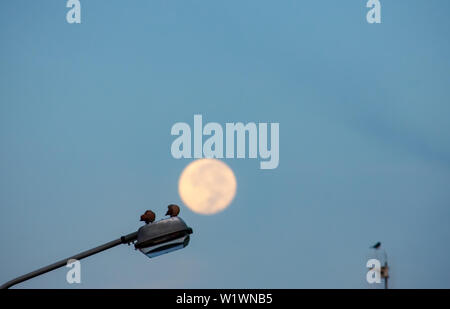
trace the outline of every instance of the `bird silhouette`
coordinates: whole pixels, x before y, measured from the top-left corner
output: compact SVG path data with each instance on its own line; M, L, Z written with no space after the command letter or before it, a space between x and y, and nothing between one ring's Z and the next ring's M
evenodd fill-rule
M381 245L381 242L377 242L376 244L371 247L371 248L375 249L379 249Z
M150 210L147 210L142 216L141 214L140 221L145 221L146 224L150 223L155 221L155 217L156 217L154 212Z
M170 215L171 217L175 217L180 213L180 209L179 206L178 206L174 204L170 204L169 206L168 204L168 212L167 210L166 215Z

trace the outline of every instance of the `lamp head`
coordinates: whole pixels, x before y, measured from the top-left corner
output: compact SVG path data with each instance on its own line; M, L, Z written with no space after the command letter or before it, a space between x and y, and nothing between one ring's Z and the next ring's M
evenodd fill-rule
M151 258L186 247L189 243L190 237L189 235L193 233L192 228L188 227L184 221L179 217L172 217L149 224L147 224L139 228L135 248L139 250L146 255Z

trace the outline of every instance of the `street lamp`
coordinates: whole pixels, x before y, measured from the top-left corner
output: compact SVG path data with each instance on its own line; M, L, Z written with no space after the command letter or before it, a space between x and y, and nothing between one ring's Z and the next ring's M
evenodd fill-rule
M57 262L11 280L0 286L1 289L6 289L12 286L61 267L66 266L69 260L80 260L111 248L121 244L130 244L134 243L135 249L139 249L144 254L151 258L177 250L186 247L189 242L190 236L193 232L180 217L175 216L155 222L146 224L138 229L138 231L128 234L117 239Z

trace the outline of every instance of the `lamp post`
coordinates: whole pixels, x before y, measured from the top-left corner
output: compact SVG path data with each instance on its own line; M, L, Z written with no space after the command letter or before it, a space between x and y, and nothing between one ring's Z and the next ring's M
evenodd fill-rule
M380 271L381 277L382 278L384 279L384 289L388 289L389 270L389 267L386 259L384 266L382 266Z
M49 265L9 281L0 286L0 289L7 289L17 284L54 270L61 267L66 266L69 260L80 260L90 256L122 244L128 244L135 243L135 249L138 249L151 258L183 248L187 246L190 238L189 235L193 233L192 229L179 217L171 217L153 223L149 223L139 228L137 232L131 233L104 244Z
M377 242L377 243L369 248L373 249L375 252L375 256L377 260L381 260L379 259L381 258L384 265L380 267L380 277L385 280L384 281L384 289L388 289L389 269L387 258L387 254L385 250L381 248L381 242ZM377 253L381 251L381 254Z

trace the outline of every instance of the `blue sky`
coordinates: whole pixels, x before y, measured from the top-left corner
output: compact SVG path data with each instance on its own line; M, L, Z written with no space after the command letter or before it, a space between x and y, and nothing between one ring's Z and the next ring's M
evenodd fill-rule
M82 25L67 24L65 1L6 1L0 3L0 279L4 281L138 229L140 213L151 208L161 217L169 203L180 203L182 216L195 231L188 248L152 260L124 245L82 261L82 284L75 286L66 283L66 267L18 285L26 288L367 288L365 264L370 254L369 246L380 240L389 255L392 288L450 288L450 225L450 56L448 1L382 1L382 24L367 24L365 1L199 1L117 1L82 1ZM280 164L276 170L260 170L258 159L224 159L236 174L238 189L236 199L224 212L211 216L196 215L181 203L177 190L178 175L190 161L172 159L170 129L175 122L193 123L193 114L202 114L205 122L280 122Z

